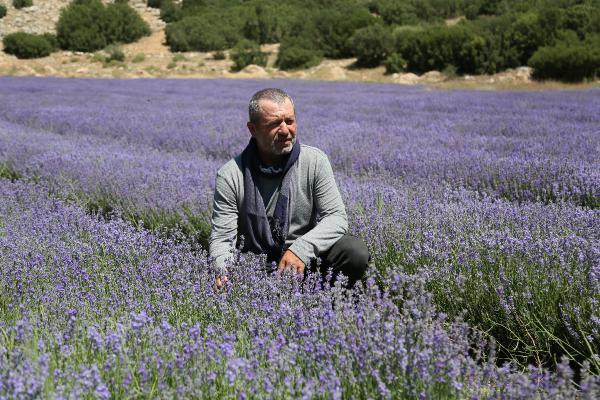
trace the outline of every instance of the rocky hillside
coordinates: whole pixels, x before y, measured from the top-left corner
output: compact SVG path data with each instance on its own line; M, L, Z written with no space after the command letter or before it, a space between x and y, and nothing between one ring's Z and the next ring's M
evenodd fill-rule
M17 31L24 31L30 33L36 33L55 32L55 27L60 15L60 10L69 4L71 0L34 0L34 6L21 9L15 9L12 5L12 0L0 0L0 2L4 2L7 8L7 15L2 19L0 19L0 39L5 35ZM142 14L149 13L158 15L158 10L146 7L146 0L130 0L129 4ZM164 23L156 18L151 26L152 30L164 28ZM102 0L107 3L111 1Z
M386 75L383 67L367 69L359 69L352 67L355 59L325 60L318 66L302 71L281 71L274 67L280 45L274 44L261 46L269 56L266 68L252 65L237 73L230 72L232 62L228 60L214 60L211 53L191 52L183 54L172 54L165 43L164 29L165 24L159 17L159 10L147 7L145 0L128 0L130 4L151 27L152 35L137 42L121 46L127 59L120 63L103 63L99 54L60 51L43 58L31 60L21 60L0 51L0 75L36 76L138 78L143 77L176 77L199 78L216 77L239 78L282 78L324 80L344 80L397 83L402 84L422 84L445 88L466 87L491 89L506 88L525 88L540 87L539 83L531 82L530 78L531 70L526 67L507 71L491 76L477 76L449 77L434 70L420 76L410 73ZM0 40L6 34L18 31L34 33L54 32L62 8L69 4L70 0L34 0L34 6L18 10L13 7L11 0L0 0L7 5L7 14L0 22ZM564 87L561 83L541 84L546 87Z

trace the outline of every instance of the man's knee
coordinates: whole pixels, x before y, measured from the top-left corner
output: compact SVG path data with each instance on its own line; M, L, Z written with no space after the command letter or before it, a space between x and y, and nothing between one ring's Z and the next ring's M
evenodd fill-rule
M351 278L359 279L365 274L370 257L369 251L364 241L356 237L349 235L345 235L337 241L330 250L328 260L333 264L334 268L341 267L343 273Z

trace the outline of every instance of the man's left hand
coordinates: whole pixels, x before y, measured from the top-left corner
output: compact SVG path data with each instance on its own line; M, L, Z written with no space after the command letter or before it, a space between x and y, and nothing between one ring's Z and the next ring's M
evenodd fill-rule
M304 272L305 266L304 262L300 259L290 250L286 250L278 264L278 271L281 272L286 270L290 270L299 274L303 274Z

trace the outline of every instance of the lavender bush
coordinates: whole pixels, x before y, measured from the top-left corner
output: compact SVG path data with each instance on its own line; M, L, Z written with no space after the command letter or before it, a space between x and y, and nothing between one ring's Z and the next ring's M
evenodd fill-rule
M481 336L462 322L450 320L435 310L422 278L394 272L386 282L387 289L380 290L370 278L352 294L337 285L331 288L312 275L302 282L295 277L243 273L262 261L254 257L237 255L230 284L222 291L214 291L212 274L205 253L194 253L186 244L171 242L119 220L100 222L76 207L51 198L47 190L39 186L1 181L0 192L4 200L0 205L0 262L2 266L0 306L2 313L0 344L0 396L8 398L153 398L157 397L230 398L524 398L594 396L600 392L600 380L585 374L578 390L571 382L572 376L567 364L561 364L557 375L533 368L525 374L496 366Z
M351 232L367 240L377 267L373 277L383 289L390 291L397 276L418 281L452 322L458 316L499 340L499 357L523 364L554 366L564 354L577 369L590 362L593 374L600 372L599 295L600 263L600 172L599 91L529 93L433 92L393 85L277 81L175 80L139 80L125 81L0 78L0 177L33 180L60 199L71 200L88 208L121 215L135 226L179 228L202 243L206 232L216 168L244 148L248 135L245 129L247 99L258 89L268 85L284 87L296 98L301 140L326 150L332 162L349 213Z

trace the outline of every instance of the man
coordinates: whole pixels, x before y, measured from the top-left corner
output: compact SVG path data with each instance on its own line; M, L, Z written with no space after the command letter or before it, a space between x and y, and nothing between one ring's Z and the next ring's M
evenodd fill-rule
M326 272L331 266L335 275L340 272L348 277L350 287L365 274L369 258L368 249L362 241L347 234L348 225L345 209L327 156L317 148L300 144L297 138L297 124L293 99L281 89L264 89L254 94L250 101L248 129L252 137L244 151L221 167L217 172L214 199L209 253L215 261L218 272L216 287L220 289L227 281L226 261L234 247L240 245L240 238L244 237L242 251L266 255L269 263L275 262L279 271L290 270L302 275L307 265L316 270L316 257L321 258L321 271Z

